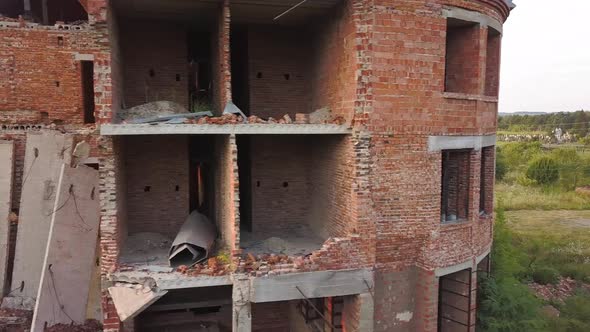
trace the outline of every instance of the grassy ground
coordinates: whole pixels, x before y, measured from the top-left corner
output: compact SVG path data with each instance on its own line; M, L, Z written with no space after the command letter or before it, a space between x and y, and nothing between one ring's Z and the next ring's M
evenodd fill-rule
M590 210L590 196L585 195L570 191L566 192L555 189L547 189L536 186L524 186L516 183L512 184L498 183L496 186L496 196L506 211L517 210Z

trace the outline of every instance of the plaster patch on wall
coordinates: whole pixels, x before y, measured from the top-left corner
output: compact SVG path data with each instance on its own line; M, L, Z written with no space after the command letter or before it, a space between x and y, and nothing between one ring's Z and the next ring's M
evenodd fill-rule
M409 311L403 311L405 312L397 313L396 316L396 320L402 321L404 322L408 322L412 319L413 315L413 312Z

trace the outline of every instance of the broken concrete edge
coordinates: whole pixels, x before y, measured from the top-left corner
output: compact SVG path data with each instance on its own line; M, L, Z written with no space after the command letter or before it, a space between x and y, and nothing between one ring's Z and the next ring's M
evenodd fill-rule
M496 145L496 135L485 135L481 136L428 136L428 152L436 152L444 150L463 149L470 149L479 150L484 147L492 146Z
M130 320L138 315L163 296L169 292L167 290L153 289L142 286L136 287L132 285L126 286L117 286L109 287L108 291L117 311L120 320L123 322Z
M13 196L13 192L15 165L15 146L14 141L4 140L0 140L0 171L2 172L0 175L0 258L0 293L4 294L7 279L10 272L8 270L9 252L11 244L10 233L10 218Z
M129 135L166 134L269 134L352 134L352 129L346 125L328 124L225 124L221 125L211 124L174 124L160 125L138 124L105 124L100 126L100 134L106 136Z

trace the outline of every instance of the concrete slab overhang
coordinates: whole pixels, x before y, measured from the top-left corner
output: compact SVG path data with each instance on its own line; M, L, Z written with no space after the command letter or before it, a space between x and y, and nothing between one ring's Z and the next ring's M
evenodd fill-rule
M124 322L136 316L146 309L152 304L165 295L168 291L139 288L134 288L122 286L116 286L114 287L109 287L108 291L114 303L118 315L122 322Z
M209 276L205 275L197 276L187 276L177 272L161 272L139 271L128 271L124 272L116 272L108 276L108 280L115 283L117 282L139 284L144 284L149 281L153 281L153 284L161 290L168 290L203 287L221 286L232 285L232 281L230 275L222 276Z
M374 271L367 269L355 269L353 270L321 271L289 274L281 275L252 278L250 288L250 301L255 302L265 302L284 301L302 299L305 297L310 298L316 298L359 294L372 292L374 285Z
M145 124L106 124L100 126L100 131L101 135L109 136L130 135L187 134L270 134L351 134L352 131L350 127L334 124L231 124L225 125L203 124L176 124L178 125L166 124L153 125Z

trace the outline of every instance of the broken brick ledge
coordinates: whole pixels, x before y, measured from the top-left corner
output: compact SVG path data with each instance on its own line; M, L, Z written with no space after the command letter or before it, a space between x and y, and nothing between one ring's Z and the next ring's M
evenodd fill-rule
M224 124L220 125L212 124L163 124L159 125L141 124L105 124L100 126L100 134L106 136L129 135L164 134L352 134L352 129L346 125L330 124Z

